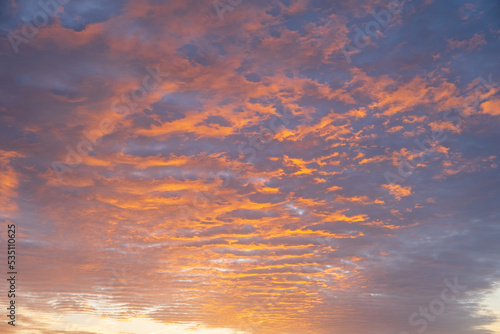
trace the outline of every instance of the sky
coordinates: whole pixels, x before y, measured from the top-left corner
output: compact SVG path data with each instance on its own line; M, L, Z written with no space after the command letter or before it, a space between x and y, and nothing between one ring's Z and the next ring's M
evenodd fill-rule
M500 147L500 72L498 66L500 46L500 2L493 0L343 0L164 0L7 0L0 2L0 202L2 271L1 306L9 306L7 263L8 225L15 225L16 259L15 327L3 311L0 332L36 334L155 333L194 334L500 334Z

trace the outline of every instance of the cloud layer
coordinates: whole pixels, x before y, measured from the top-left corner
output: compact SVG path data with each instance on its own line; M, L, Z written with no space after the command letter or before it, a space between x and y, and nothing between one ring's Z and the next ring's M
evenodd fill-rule
M74 313L119 319L147 319L165 324L193 323L245 333L313 334L414 333L425 328L425 333L492 334L496 312L484 304L499 283L499 123L500 93L498 63L500 29L499 4L493 0L474 4L463 1L399 1L391 3L379 0L327 1L298 0L282 1L69 1L50 14L36 1L5 2L0 7L2 17L0 147L2 220L17 225L23 290L18 301L26 311L18 326L27 333L83 333L79 326L54 327L57 318L43 315ZM432 315L432 303L455 278L466 288L436 316ZM28 24L40 22L43 12L48 20L28 37ZM428 318L418 312L426 307L431 309ZM2 331L14 333L14 329L2 323ZM85 332L107 331L104 325Z

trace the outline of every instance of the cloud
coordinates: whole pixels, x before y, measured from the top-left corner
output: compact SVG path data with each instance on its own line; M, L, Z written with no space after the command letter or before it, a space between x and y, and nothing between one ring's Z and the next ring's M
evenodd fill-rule
M491 115L496 116L500 114L500 99L493 99L483 102L481 105L481 111L486 114L490 114Z
M397 184L390 184L388 185L383 185L382 187L387 190L398 200L399 200L403 197L405 197L411 195L411 186L403 187Z
M66 28L74 30L78 32L84 30L89 25L106 21L113 17L121 14L123 10L124 6L127 2L126 0L118 0L108 1L104 3L99 1L94 1L89 1L82 2L74 1L68 1L63 7L63 12L58 14L61 21L61 25Z
M448 40L448 44L451 49L462 48L469 50L472 50L486 44L486 42L484 34L482 34L476 33L475 35L468 40L461 40L461 41L450 39Z
M3 172L0 196L4 219L19 226L20 270L23 276L24 330L51 332L49 317L67 313L75 317L67 321L76 326L90 314L95 323L66 331L106 332L105 318L130 321L129 331L145 319L152 324L190 323L195 328L262 333L297 334L414 332L417 328L408 322L409 316L439 297L446 281L456 278L469 289L428 325L427 333L489 334L487 328L493 321L481 301L498 283L498 116L499 103L494 66L498 52L494 15L497 5L485 2L471 6L448 1L401 2L402 13L347 65L341 50L352 41L355 27L363 27L388 7L382 0L328 1L244 1L219 19L211 1L150 1L70 2L15 55L6 36L0 37L6 48L1 52L0 163ZM19 18L38 11L37 2L2 3L2 25L20 32ZM142 98L130 100L152 68L159 68L164 80ZM400 176L402 157L413 164L410 173ZM108 132L99 131L103 118L113 123ZM52 167L54 163L65 164L62 179ZM128 107L130 113L116 113L116 105ZM446 139L435 140L435 132L442 132ZM387 172L397 181L388 183Z

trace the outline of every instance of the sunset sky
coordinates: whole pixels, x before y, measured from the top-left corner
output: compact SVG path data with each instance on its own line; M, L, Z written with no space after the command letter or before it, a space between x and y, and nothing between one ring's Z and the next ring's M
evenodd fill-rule
M0 2L0 153L1 281L1 333L52 334L158 334L500 334L500 37L500 2L496 0L328 0L4 0ZM16 327L7 324L7 227L16 224Z

